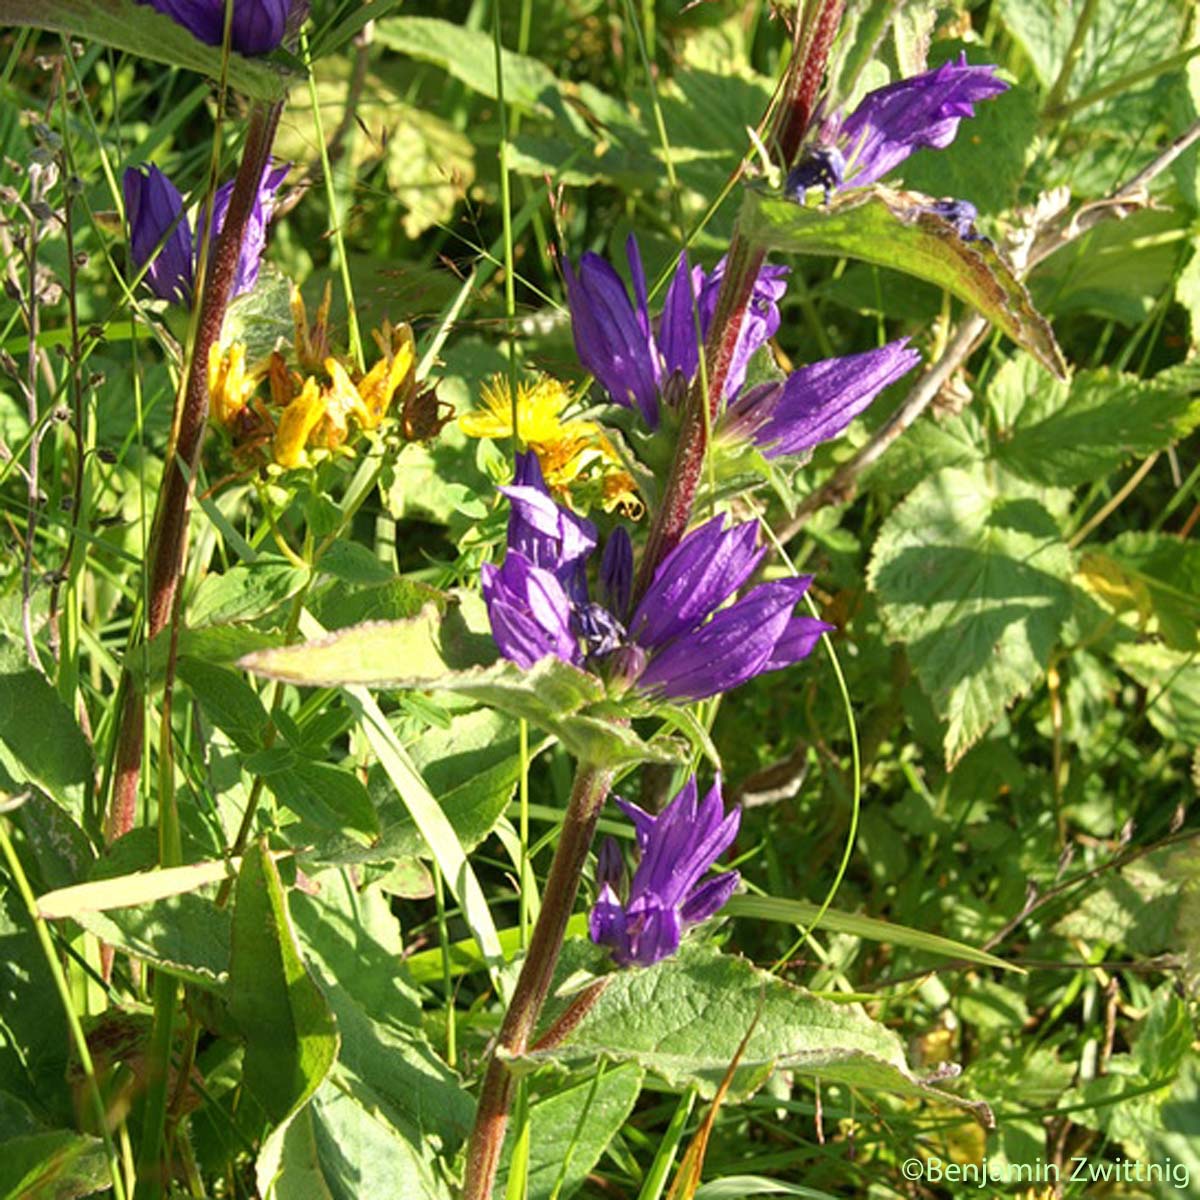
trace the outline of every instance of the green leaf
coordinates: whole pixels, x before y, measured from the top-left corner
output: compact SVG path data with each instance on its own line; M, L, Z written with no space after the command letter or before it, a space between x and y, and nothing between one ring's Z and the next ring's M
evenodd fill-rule
M881 187L836 197L830 206L806 206L753 189L746 190L741 217L747 238L779 251L856 259L897 270L938 285L972 306L1058 377L1066 377L1066 366L1048 322L1035 309L1027 292L993 246L985 241L963 241L948 222L920 208L929 198Z
M453 1200L449 1184L422 1150L363 1100L328 1081L318 1090L311 1105L289 1123L277 1145L273 1136L258 1159L257 1174L260 1195L272 1195L277 1200Z
M1117 665L1146 690L1146 714L1154 728L1165 738L1193 747L1200 744L1200 659L1194 651L1186 654L1172 650L1165 646L1148 643L1119 645L1113 649L1113 658Z
M307 607L326 629L333 630L340 629L366 622L399 620L415 617L428 603L445 604L445 596L429 586L401 577L391 577L387 581L374 584L354 584L338 580L308 601Z
M1158 630L1169 650L1192 653L1200 648L1200 544L1160 533L1130 531L1120 535L1103 549L1138 584L1143 586L1152 614L1157 618Z
M554 1048L533 1051L516 1061L529 1066L549 1062L567 1067L601 1058L638 1063L676 1088L696 1087L701 1097L713 1098L744 1038L749 1034L727 1096L734 1101L756 1092L775 1069L786 1069L853 1086L927 1098L981 1111L978 1106L924 1084L908 1067L900 1037L868 1016L858 1004L832 1004L712 947L686 944L677 955L647 968L615 972L589 1011ZM595 964L602 956L573 942L562 971L578 967L580 958ZM560 1016L566 1002L555 998L545 1020Z
M0 1200L74 1200L108 1188L111 1184L105 1147L101 1139L65 1130L55 1130L13 1138L0 1142Z
M454 606L443 617L432 604L411 620L360 625L305 644L270 649L247 656L240 665L254 673L304 686L362 685L374 688L440 690L467 696L517 717L522 717L557 737L575 758L612 764L643 761L675 761L679 752L673 744L647 745L626 725L585 711L605 700L604 685L597 677L550 656L526 671L507 661L496 661L497 651L490 635L477 634ZM452 665L473 659L491 663L457 671Z
M80 925L105 943L187 982L209 991L219 991L228 978L231 947L231 921L228 911L217 907L212 899L193 893L186 893L143 904L99 910L78 911L74 918Z
M396 16L376 23L375 39L383 46L440 67L474 91L493 100L497 98L495 51L491 34L439 18L410 16ZM510 105L546 116L552 115L546 103L548 96L555 96L560 85L552 71L537 59L503 49L501 59L505 100Z
M178 660L177 673L199 702L207 717L228 735L237 747L247 753L262 748L264 734L271 720L257 693L238 672L201 659L185 656Z
M359 840L373 841L380 829L379 818L367 789L350 768L311 760L286 747L280 747L256 756L247 762L247 768L261 774L277 800L315 827L327 831L360 834Z
M201 582L187 607L187 623L192 629L241 621L256 620L275 608L298 591L308 579L308 572L281 560L261 559L250 565L236 565L221 573L207 575Z
M334 1019L324 996L304 966L288 914L284 892L275 864L260 843L249 849L242 862L235 891L230 974L230 1013L245 1038L244 1079L249 1089L275 1124L283 1123L310 1099L330 1071L336 1059L339 1039Z
M448 819L464 851L470 852L489 834L508 806L520 776L519 740L515 721L488 708L454 716L445 728L427 729L408 746L413 762ZM372 790L378 808L380 835L368 848L332 841L318 846L315 857L324 862L392 862L431 855L409 810L383 777ZM530 747L530 759L549 743L545 740Z
M597 1083L594 1071L586 1079L555 1091L530 1105L531 1145L527 1176L526 1200L546 1200L574 1195L584 1184L612 1138L621 1130L640 1093L644 1072L636 1063L628 1063L605 1070ZM504 1195L513 1145L511 1125L493 1194Z
M868 583L879 597L881 615L892 639L904 642L917 676L947 727L944 744L948 765L953 765L1014 700L1039 680L1070 608L1072 557L1053 518L1037 500L1022 494L1022 485L991 469L943 469L917 487L881 527L868 573Z
M190 69L218 80L223 76L222 49L204 45L176 21L132 0L0 0L0 24L30 26L54 31L86 42L96 42L159 62ZM278 63L262 58L247 58L232 52L228 56L228 83L251 98L273 101L284 97L294 75Z
M1179 211L1147 210L1133 213L1124 220L1103 222L1069 243L1037 267L1029 284L1035 303L1058 317L1073 313L1087 313L1135 327L1148 317L1161 296L1171 290L1183 246L1189 234L1186 214Z
M68 709L54 689L40 673L25 663L24 654L11 647L0 655L0 788L31 783L78 818L82 816L85 797L90 788L93 771L91 748Z
M997 423L993 458L1011 471L1033 481L1058 486L1073 486L1098 479L1131 457L1145 455L1171 444L1200 424L1200 404L1190 387L1103 370L1079 372L1069 385L1046 377L1026 357L1005 362L988 391L988 403Z

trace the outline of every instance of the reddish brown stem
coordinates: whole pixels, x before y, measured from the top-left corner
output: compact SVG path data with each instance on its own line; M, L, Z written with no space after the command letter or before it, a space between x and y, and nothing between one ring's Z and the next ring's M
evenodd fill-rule
M687 398L671 470L640 561L634 597L643 595L663 559L679 543L689 523L701 477L709 432L720 413L720 402L757 277L766 253L735 229L705 351L706 381L698 373ZM703 383L707 384L708 412L705 416Z
M843 0L812 0L798 17L797 36L783 99L779 107L775 137L785 168L792 165L806 136L814 114L830 50L837 32L843 9Z
M268 160L282 104L256 104L250 116L245 145L226 216L207 267L196 330L186 379L177 401L175 423L157 503L150 544L150 573L146 628L147 641L162 631L170 621L186 549L191 487L198 466L208 412L207 368L210 349L219 337L232 288L244 234ZM105 826L106 841L111 842L134 827L144 736L144 694L126 673L112 796Z
M611 784L612 769L581 765L577 772L559 840L544 889L541 910L485 1076L468 1149L463 1200L490 1200L512 1103L515 1081L504 1057L520 1055L527 1047L547 996L599 815Z

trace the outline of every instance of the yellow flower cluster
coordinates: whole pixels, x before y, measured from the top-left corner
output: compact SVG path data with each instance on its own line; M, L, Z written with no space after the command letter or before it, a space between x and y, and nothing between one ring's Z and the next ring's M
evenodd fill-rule
M591 421L561 416L574 397L561 382L543 375L531 383L523 381L517 383L516 418L520 443L536 453L549 490L585 509L595 501L607 512L616 509L636 519L645 510L633 480L600 425ZM513 437L513 400L509 378L497 374L481 386L481 407L459 418L460 427L470 437L497 439Z
M446 422L432 392L416 395L414 338L407 323L393 328L388 322L372 334L380 356L367 372L358 374L329 351L328 321L331 293L328 287L311 325L299 289L293 289L291 305L295 328L294 359L300 370L294 370L278 349L254 366L247 367L244 346L236 342L223 349L215 345L210 353L208 380L212 415L231 435L239 457L257 457L269 443L271 460L284 471L307 464L310 451L337 451L351 435L351 421L361 430L376 430L392 408L401 410L404 432L409 438L431 436ZM432 405L432 421L414 410ZM263 380L268 384L269 401L258 395Z

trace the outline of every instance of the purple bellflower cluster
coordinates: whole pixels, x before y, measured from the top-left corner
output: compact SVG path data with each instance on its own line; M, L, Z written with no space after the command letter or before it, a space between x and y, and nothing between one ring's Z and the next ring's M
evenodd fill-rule
M577 272L567 263L564 268L575 343L581 363L598 379L615 403L638 408L650 429L659 427L661 403L677 404L698 368L697 314L701 340L708 335L725 266L723 259L710 274L697 266L690 269L682 253L657 322L650 317L643 267L635 238L631 234L625 246L634 288L633 302L614 267L596 253L583 254ZM838 435L886 387L916 366L919 356L903 338L862 354L815 363L781 381L743 390L751 357L777 332L780 324L779 302L786 289L787 267L764 265L759 272L735 348L723 390L726 419L717 425L720 438L751 440L768 457L799 454Z
M123 190L129 228L132 265L137 272L146 267L144 280L156 297L187 307L191 303L201 238L195 237L184 207L182 195L168 177L154 165L127 168L123 178ZM272 215L276 192L289 171L288 165L266 168L246 227L233 285L233 297L250 290L255 285L266 240L266 229ZM214 197L211 241L214 245L225 218L233 188L232 181L219 188Z
M231 48L242 55L251 56L265 54L279 46L285 34L291 0L232 0L230 40ZM198 41L211 46L219 46L223 43L225 23L225 0L138 0L183 25Z
M737 870L720 873L700 883L708 869L732 843L740 825L740 808L725 814L719 778L699 805L695 775L657 817L617 797L616 802L633 824L640 861L626 892L626 867L615 840L606 838L598 854L596 877L598 893L588 921L592 942L609 947L617 966L650 965L676 952L686 929L709 918L727 902L740 880Z
M756 547L757 524L726 525L720 516L693 530L663 559L639 604L632 605L633 551L627 532L620 526L608 537L599 566L599 601L590 599L586 569L598 539L594 524L560 507L549 496L535 454L519 455L516 483L502 490L511 502L506 558L500 567L489 564L482 568L482 585L494 638L503 656L526 669L549 655L604 676L615 690L634 689L645 697L694 701L727 691L762 673L787 667L807 657L830 624L792 612L811 582L811 575L761 584L726 607L722 607L754 573L766 550Z
M961 119L974 117L974 104L1003 93L1009 85L997 78L992 65L971 66L962 54L958 60L869 92L849 116L834 115L823 122L816 141L806 148L785 182L785 194L801 200L807 187L823 186L827 201L835 190L868 186L886 176L920 147L943 149L955 139Z

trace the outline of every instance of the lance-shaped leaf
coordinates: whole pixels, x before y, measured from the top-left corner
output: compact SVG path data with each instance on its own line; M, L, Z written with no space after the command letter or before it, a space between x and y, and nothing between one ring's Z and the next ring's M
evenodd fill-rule
M272 101L283 98L293 77L290 72L273 61L247 58L234 52L229 53L227 73L223 72L221 48L204 45L182 25L153 9L130 0L0 0L0 25L27 26L50 30L87 42L95 42L160 62L196 71L215 79L226 78L230 86L254 99Z
M1034 307L1026 290L994 246L984 239L965 241L950 223L927 209L932 201L923 194L880 187L839 196L827 207L807 207L786 199L749 189L742 210L743 228L750 239L778 251L852 258L899 271L940 286L976 309L1059 378L1066 378L1066 365L1049 323Z
M932 1087L909 1068L900 1038L855 1004L834 1004L710 946L685 945L678 954L647 968L616 972L590 1009L556 1044L533 1050L515 1062L524 1068L551 1062L564 1066L593 1062L598 1058L638 1063L676 1088L695 1087L703 1098L713 1098L740 1046L742 1054L726 1095L732 1102L746 1097L762 1086L775 1068L785 1068L827 1081L925 1098L970 1109L987 1125L992 1119L987 1107ZM576 942L565 947L559 976L585 964L596 966L595 948ZM551 1024L570 1004L570 998L552 1000L544 1019Z
M244 856L235 892L230 975L230 1012L246 1039L245 1084L277 1125L285 1122L310 1099L334 1066L339 1044L337 1026L326 999L304 965L289 916L285 894L276 866L263 846L257 845Z
M524 718L557 737L572 754L582 760L607 762L676 761L680 750L671 742L647 744L625 724L596 708L605 702L605 687L597 677L550 656L527 670L499 659L490 635L476 636L455 605L442 614L432 603L408 621L364 623L309 643L263 650L245 657L240 665L256 674L304 686L360 685L370 688L440 690L467 696L511 715Z

